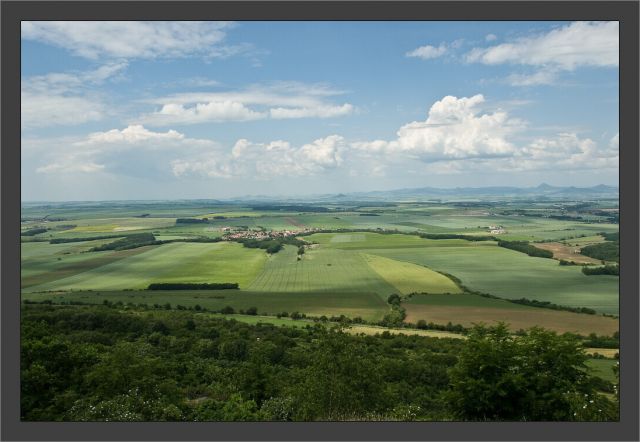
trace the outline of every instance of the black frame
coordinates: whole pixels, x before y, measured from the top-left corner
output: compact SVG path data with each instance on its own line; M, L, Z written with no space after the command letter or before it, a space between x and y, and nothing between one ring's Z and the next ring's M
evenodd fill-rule
M1 146L1 275L2 361L1 440L343 440L639 440L638 415L639 286L638 275L639 138L638 133L639 109L638 69L639 39L639 1L622 1L396 1L262 1L22 1L2 1L1 59L2 63ZM19 271L20 155L20 20L129 20L134 19L157 20L604 20L620 21L620 173L621 251L622 271L620 276L621 382L621 410L619 422L594 423L536 422L531 423L411 422L238 423L230 422L188 423L75 423L21 422L19 416L19 361L20 275Z

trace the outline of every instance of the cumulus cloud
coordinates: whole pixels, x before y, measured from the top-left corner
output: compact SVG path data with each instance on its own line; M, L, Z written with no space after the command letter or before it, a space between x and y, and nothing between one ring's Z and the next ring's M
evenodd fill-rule
M120 59L143 58L147 59L173 57L179 58L196 55L213 56L223 56L235 53L242 48L235 47L227 49L218 47L225 37L227 31L233 24L228 22L164 21L143 22L139 21L23 21L21 27L21 35L23 39L38 41L65 49L78 56L94 60L105 58L116 58Z
M238 140L231 149L230 154L225 156L205 154L194 158L183 158L172 161L172 169L175 176L182 176L192 174L203 176L228 178L242 176L260 179L266 179L279 176L309 176L339 167L342 162L341 152L344 146L344 139L336 134L327 137L318 139L300 147L294 147L288 141L278 140L267 143L257 143L244 139Z
M135 122L156 126L165 126L175 124L196 124L208 122L247 121L262 119L329 118L348 116L357 110L351 103L335 104L329 101L331 97L340 95L344 93L323 85L282 82L269 85L253 85L241 90L214 92L194 92L182 93L146 100L151 104L161 105L159 109L154 112L140 116Z
M420 160L424 165L424 171L431 174L448 175L469 172L485 173L489 171L509 173L516 171L581 170L612 170L618 168L618 134L611 138L606 146L599 146L593 139L580 137L577 133L564 132L523 142L527 122L510 116L506 111L482 112L481 107L485 100L482 95L461 98L447 96L431 105L426 121L408 123L398 130L396 139L388 140L359 141L350 143L350 157L358 156L374 164L384 158L385 165L406 164L412 160Z
M154 132L140 125L132 125L125 128L92 133L83 137L57 139L35 142L27 142L23 149L26 154L35 156L44 163L35 170L39 173L80 172L87 173L104 172L117 173L119 168L144 167L145 164L132 165L131 158L135 158L137 162L151 163L156 162L169 164L169 159L178 153L196 155L203 151L211 153L219 151L220 146L212 140L190 138L183 134L174 130L163 132ZM152 150L154 155L148 155Z
M26 128L55 126L60 125L75 125L103 119L109 112L100 95L89 90L90 87L100 85L109 80L118 77L127 67L127 62L118 62L104 65L94 70L76 72L56 73L27 77L21 81L21 116L22 126Z
M474 48L466 56L467 62L477 62L492 65L508 63L542 67L550 67L563 70L572 70L583 66L614 67L618 66L619 34L619 26L617 21L598 22L578 21L552 30L543 34L516 39L510 42L484 48Z
M250 121L264 118L268 115L263 112L258 112L246 107L243 103L229 100L222 101L212 101L205 103L197 103L191 106L175 103L170 103L164 104L160 110L150 114L141 117L138 121L155 126L160 126L174 124L195 124L209 122L240 121Z
M500 111L489 113L481 113L479 106L486 100L481 94L470 97L458 97L447 96L433 104L430 109L426 121L408 123L398 130L396 139L391 141L377 140L369 142L353 142L353 147L360 150L408 155L428 161L434 161L452 158L459 159L477 157L492 157L510 155L514 150L514 146L507 139L508 135L522 127L523 122L514 118L510 118L506 112Z
M491 33L485 36L485 41L489 42L494 41L498 38L497 37L496 35Z
M442 43L436 47L431 45L427 45L419 47L413 50L406 53L406 57L412 57L424 59L428 59L437 58L443 55L447 52L446 44Z

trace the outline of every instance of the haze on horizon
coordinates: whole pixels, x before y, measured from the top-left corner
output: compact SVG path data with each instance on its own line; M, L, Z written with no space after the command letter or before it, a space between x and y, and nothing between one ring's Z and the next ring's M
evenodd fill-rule
M534 187L544 182L556 186L618 185L618 22L44 22L22 22L22 125L21 168L23 201L219 199L253 195L283 196L344 193L428 187Z

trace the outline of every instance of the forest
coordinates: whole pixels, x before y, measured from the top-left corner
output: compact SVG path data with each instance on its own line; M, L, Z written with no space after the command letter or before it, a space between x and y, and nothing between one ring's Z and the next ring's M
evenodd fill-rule
M516 337L503 325L474 327L464 340L383 333L369 336L349 334L343 326L329 327L319 324L298 328L263 324L251 325L194 311L169 311L107 306L22 305L21 413L24 420L52 421L272 421L485 420L519 421L540 420L617 420L618 396L601 394L606 389L617 392L617 387L591 375L585 366L586 356L577 337L534 328Z

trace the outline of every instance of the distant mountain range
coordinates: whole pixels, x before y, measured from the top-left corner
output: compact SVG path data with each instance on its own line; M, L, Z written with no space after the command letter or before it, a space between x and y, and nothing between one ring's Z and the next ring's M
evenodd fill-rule
M427 197L554 197L589 196L599 197L618 196L619 192L618 188L613 186L601 185L585 188L576 187L572 186L568 187L558 187L543 183L536 187L509 187L505 186L487 187L471 187L439 188L431 187L400 189L387 191L378 191L355 193L344 196L397 197L410 197L414 196Z
M505 186L440 188L432 187L410 188L388 190L300 196L275 196L253 195L233 199L244 201L281 201L285 200L294 201L349 201L414 199L419 200L484 199L555 199L578 198L618 198L620 188L601 184L592 187L556 186L543 183L535 187L515 187Z

